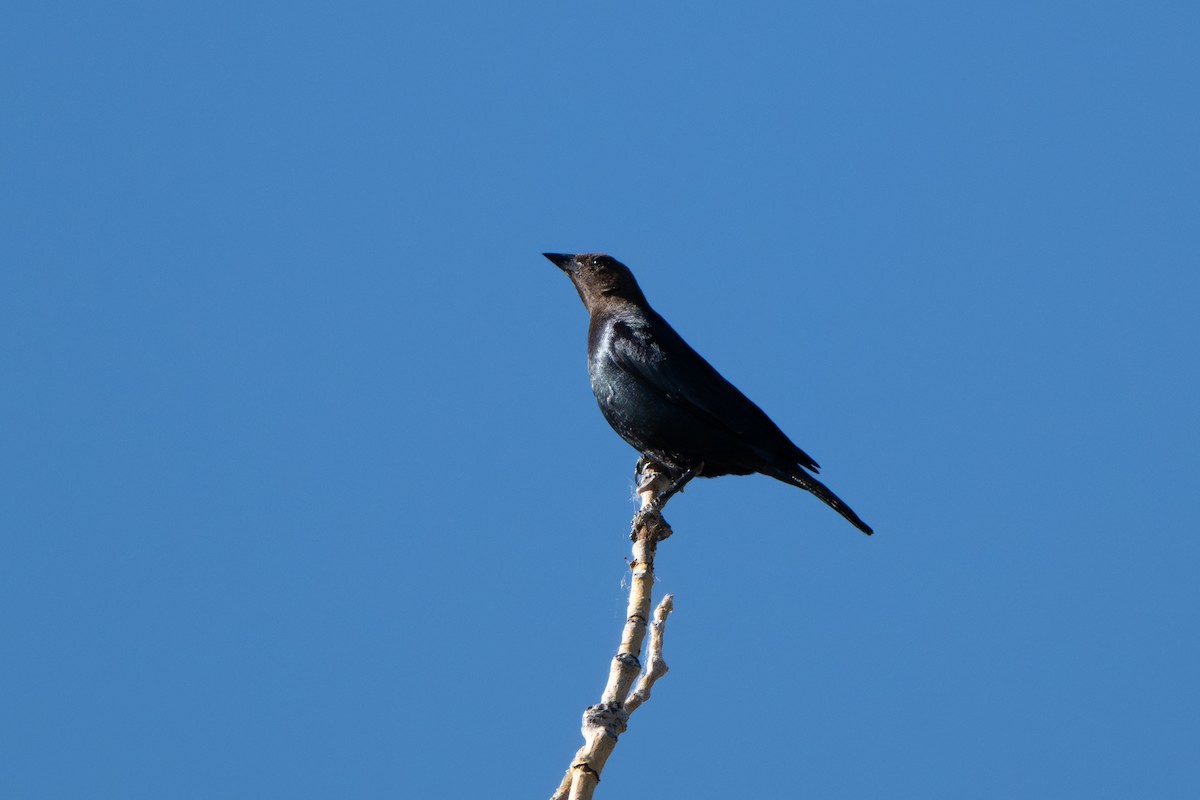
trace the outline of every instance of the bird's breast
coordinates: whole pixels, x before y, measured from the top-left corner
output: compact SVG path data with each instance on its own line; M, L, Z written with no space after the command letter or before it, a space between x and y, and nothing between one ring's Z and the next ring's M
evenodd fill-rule
M654 392L634 376L619 367L606 357L592 359L589 365L589 375L592 389L601 412L610 425L625 439L636 448L644 451L657 436L664 424L664 417L670 410Z

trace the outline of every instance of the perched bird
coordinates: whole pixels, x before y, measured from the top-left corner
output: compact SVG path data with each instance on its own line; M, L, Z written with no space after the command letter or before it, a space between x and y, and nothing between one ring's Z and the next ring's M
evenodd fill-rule
M601 411L614 430L643 455L676 472L668 496L693 478L761 473L811 492L866 534L874 531L829 489L808 473L818 471L818 464L791 441L763 411L723 377L679 336L650 306L629 268L606 254L543 254L569 276L590 315L587 344L590 382Z

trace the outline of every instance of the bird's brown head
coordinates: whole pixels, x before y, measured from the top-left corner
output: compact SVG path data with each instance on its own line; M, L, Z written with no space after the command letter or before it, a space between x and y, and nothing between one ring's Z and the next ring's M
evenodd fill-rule
M625 265L610 256L602 254L569 254L543 253L545 257L565 272L575 286L589 312L613 299L621 299L639 304L645 304L645 298L632 273Z

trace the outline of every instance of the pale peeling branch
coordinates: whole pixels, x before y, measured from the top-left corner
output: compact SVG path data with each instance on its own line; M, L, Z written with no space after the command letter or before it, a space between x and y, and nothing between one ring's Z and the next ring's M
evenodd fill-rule
M672 534L659 509L649 508L653 497L671 485L671 477L655 464L642 461L639 465L639 492L641 508L634 518L631 536L633 543L632 574L626 620L619 648L611 663L608 679L599 704L587 708L583 715L581 732L585 742L573 759L551 800L590 800L600 779L600 774L620 735L625 731L629 715L649 698L652 685L669 670L662 656L663 636L666 619L673 607L673 597L667 594L659 604L649 625L651 634L644 672L639 658L650 618L651 596L654 578L654 560L658 543Z
M673 608L673 596L669 594L664 596L656 609L651 625L646 667L639 680L636 688L624 704L626 712L631 713L649 698L653 684L670 670L662 657L663 637L666 618Z

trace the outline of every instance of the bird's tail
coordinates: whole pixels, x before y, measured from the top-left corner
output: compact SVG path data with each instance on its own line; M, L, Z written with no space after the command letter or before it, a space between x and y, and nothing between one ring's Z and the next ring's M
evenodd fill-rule
M869 535L873 534L873 529L868 525L849 507L827 487L817 479L799 469L793 469L767 473L774 477L791 485L806 489L840 514L863 533Z

